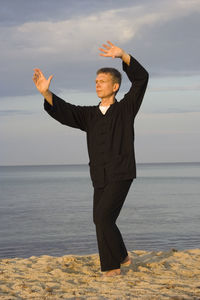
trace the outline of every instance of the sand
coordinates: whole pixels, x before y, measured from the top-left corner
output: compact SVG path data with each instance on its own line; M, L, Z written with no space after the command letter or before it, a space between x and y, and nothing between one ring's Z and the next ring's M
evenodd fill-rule
M81 256L69 255L61 257L44 256L38 257L33 256L26 259L21 259L17 258L0 260L0 299L54 299L139 299L170 299L179 300L200 299L200 249L193 249L193 250L161 252L131 251L129 254L131 256L133 263L130 267L122 267L121 271L121 275L114 277L105 277L100 270L99 259L97 254L85 256Z

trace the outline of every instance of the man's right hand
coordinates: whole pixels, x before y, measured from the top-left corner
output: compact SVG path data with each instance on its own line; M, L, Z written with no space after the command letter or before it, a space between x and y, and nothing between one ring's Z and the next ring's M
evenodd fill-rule
M49 104L53 105L52 98L52 94L49 90L49 88L51 81L53 77L53 75L52 75L48 77L50 78L46 79L41 70L37 68L38 69L34 69L33 82L34 82L36 87L38 90L49 103Z

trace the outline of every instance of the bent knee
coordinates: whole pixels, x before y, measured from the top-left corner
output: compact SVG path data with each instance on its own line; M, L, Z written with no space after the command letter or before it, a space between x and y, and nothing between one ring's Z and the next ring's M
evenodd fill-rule
M114 221L112 217L111 217L99 214L98 214L93 217L93 221L96 226L100 226L102 227L115 223L115 219Z

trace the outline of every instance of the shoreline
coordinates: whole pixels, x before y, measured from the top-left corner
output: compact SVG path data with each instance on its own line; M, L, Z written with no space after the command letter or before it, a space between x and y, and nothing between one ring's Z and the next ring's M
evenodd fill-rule
M42 164L6 164L4 165L0 164L0 167L67 167L67 166L71 167L78 166L76 167L84 166L89 167L87 162L83 163L68 163L70 164L62 163L64 164L59 163L49 164L50 163ZM149 165L183 165L194 164L192 165L200 164L200 161L160 161L146 162L138 161L137 164L138 166Z
M133 263L130 267L121 267L121 275L114 277L104 277L100 269L98 254L86 255L69 255L58 257L44 255L39 257L33 256L26 258L22 258L0 259L0 299L4 300L25 299L103 299L153 299L196 300L200 299L200 249L193 249L178 251L173 249L169 251L146 251L140 250L128 251Z

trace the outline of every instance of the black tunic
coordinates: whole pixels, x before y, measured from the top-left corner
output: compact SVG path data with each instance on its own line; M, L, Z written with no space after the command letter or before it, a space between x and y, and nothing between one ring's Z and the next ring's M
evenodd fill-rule
M123 62L123 68L132 84L132 85L128 93L124 95L124 98L118 102L115 98L115 102L110 106L105 115L101 112L98 105L94 106L79 106L68 103L53 94L53 107L45 100L44 107L48 114L61 123L68 126L80 129L86 132L87 136L87 142L89 158L90 173L94 188L95 187L102 187L105 183L105 175L107 181L116 181L136 178L136 169L134 147L134 120L142 102L148 81L148 72L140 65L138 61L131 56L130 64L129 66Z

